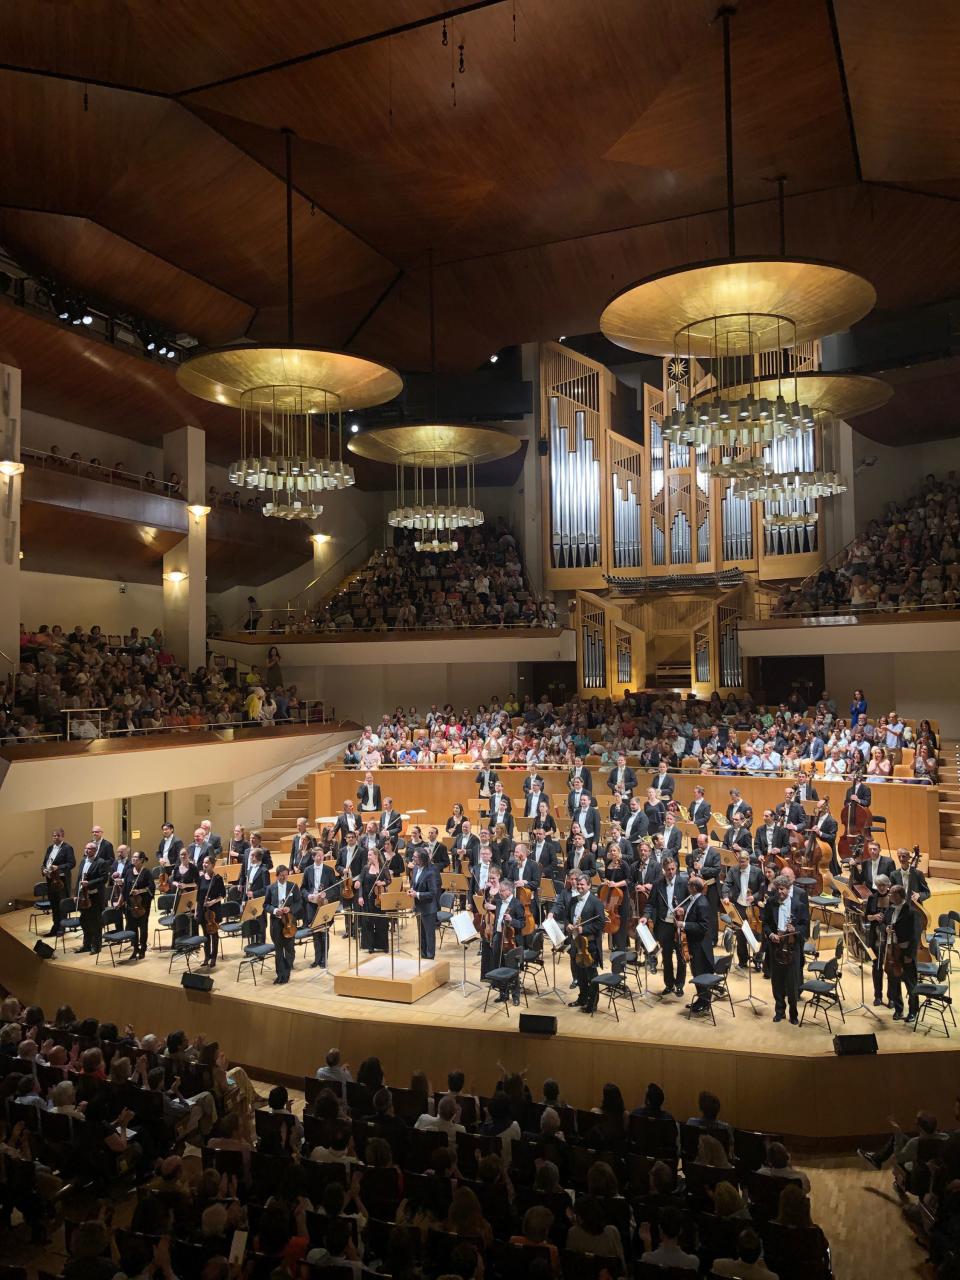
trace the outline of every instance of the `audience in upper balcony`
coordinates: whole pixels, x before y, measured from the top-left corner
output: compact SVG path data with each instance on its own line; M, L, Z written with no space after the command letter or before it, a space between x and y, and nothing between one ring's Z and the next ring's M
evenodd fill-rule
M916 493L904 503L888 502L881 519L873 521L845 549L838 563L827 566L796 587L788 586L779 595L772 612L781 615L842 611L904 612L923 606L950 609L960 607L960 477L952 470L942 481L929 474Z
M300 629L330 633L346 631L380 631L422 629L444 630L470 627L557 626L556 608L552 601L535 601L527 587L516 539L502 520L459 533L457 552L416 552L413 547L413 536L397 531L394 545L376 552L350 582L301 625Z

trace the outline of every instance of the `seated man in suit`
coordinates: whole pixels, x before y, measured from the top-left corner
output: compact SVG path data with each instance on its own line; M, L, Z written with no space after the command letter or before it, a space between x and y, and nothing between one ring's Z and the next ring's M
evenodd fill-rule
M710 912L704 892L704 884L700 876L690 876L688 884L690 899L686 906L678 906L674 913L675 919L686 934L690 952L692 973L694 977L713 972L715 967ZM709 998L698 994L689 1007L692 1014L706 1013L709 1007Z
M277 879L267 887L264 904L264 912L269 918L271 940L275 947L276 985L288 984L295 958L294 936L285 937L285 930L289 919L295 920L300 915L302 907L299 887L288 881L288 867L284 864L277 866Z
M622 788L624 794L629 797L633 794L637 787L637 777L635 771L627 765L625 753L620 753L617 758L617 766L608 773L607 784L612 793L618 786Z

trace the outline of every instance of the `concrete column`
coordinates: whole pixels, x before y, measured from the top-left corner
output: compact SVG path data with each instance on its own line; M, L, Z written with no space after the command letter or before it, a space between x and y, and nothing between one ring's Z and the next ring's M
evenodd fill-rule
M0 600L4 601L0 614L0 675L7 676L13 672L19 659L20 591L20 527L22 478L20 474L7 475L0 471ZM21 423L21 372L14 364L4 362L4 357L0 353L0 461L19 464Z
M187 536L165 554L163 563L164 633L167 646L182 664L192 670L206 662L206 516L194 514L187 510ZM167 478L174 472L180 477L187 505L206 505L205 438L202 430L188 425L164 436L164 465Z

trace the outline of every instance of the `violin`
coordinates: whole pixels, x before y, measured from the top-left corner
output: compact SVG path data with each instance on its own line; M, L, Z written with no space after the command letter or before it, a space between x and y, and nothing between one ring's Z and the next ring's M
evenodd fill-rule
M83 880L79 886L77 900L77 906L80 911L87 910L92 906L92 898L87 880Z
M291 939L295 937L297 930L297 926L295 918L289 908L285 907L283 909L284 919L282 929L282 937L285 939Z
M64 881L60 869L56 864L43 871L49 890L60 891L64 886Z
M682 960L687 964L691 964L692 958L689 942L686 931L682 924L684 916L683 904L674 909L674 924L677 930L678 940L678 946Z
M157 883L157 889L159 893L166 893L170 891L171 887L171 882L170 875L167 868L161 868Z

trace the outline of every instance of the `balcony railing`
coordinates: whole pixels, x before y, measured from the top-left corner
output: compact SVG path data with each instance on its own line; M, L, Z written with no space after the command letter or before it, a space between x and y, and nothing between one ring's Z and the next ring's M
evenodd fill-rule
M820 605L788 610L778 609L776 600L757 598L755 602L754 621L789 622L793 620L809 620L823 619L824 625L838 625L869 621L878 622L891 621L899 617L929 617L940 615L947 619L956 619L960 614L960 607L953 607L940 603L913 603L886 608L873 603L865 605L853 605L848 602L832 606ZM749 627L751 619L743 619L743 625Z

